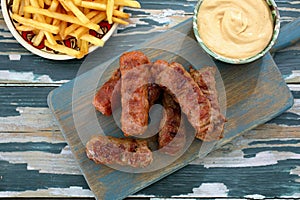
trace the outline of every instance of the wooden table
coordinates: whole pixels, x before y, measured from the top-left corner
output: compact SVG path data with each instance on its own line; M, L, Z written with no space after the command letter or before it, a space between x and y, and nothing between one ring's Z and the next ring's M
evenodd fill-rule
M59 61L47 60L31 54L16 42L7 29L0 14L0 144L0 197L35 197L52 198L63 197L92 198L93 194L84 179L48 107L46 99L50 91L76 77L77 72L83 60ZM273 55L276 63L294 96L294 106L283 114L235 139L221 148L211 153L203 160L196 160L186 167L133 195L128 198L147 199L172 198L176 199L228 197L229 198L272 198L276 197L289 198L300 198L300 42L281 50ZM141 41L135 41L135 35L142 35L146 38L168 29L192 16L195 0L152 1L141 0L142 9L126 9L132 16L132 25L125 27L119 27L117 32L104 48L97 51L101 56L100 60L104 61L114 55L114 48L128 49L133 45ZM300 17L300 2L295 0L276 0L281 16L282 26ZM123 40L125 36L131 35L131 39Z

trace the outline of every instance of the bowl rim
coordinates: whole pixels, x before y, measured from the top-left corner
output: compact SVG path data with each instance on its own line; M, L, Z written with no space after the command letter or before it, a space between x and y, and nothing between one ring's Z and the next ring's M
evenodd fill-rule
M278 37L280 30L280 14L277 6L274 0L264 0L268 5L274 9L275 10L271 10L271 13L274 20L274 25L272 37L269 43L262 51L255 55L247 58L240 59L228 58L218 54L214 52L207 47L204 43L198 31L198 26L197 19L198 11L201 5L204 0L198 0L198 1L194 9L193 20L193 31L197 41L202 48L203 49L210 55L214 58L223 62L233 64L244 64L252 62L260 58L266 54L272 47L275 43Z
M67 60L76 59L75 57L64 54L56 54L48 52L38 49L24 40L20 34L16 29L14 24L10 16L11 16L9 12L10 12L8 8L8 1L10 0L1 0L1 8L3 17L6 25L10 32L17 41L20 44L26 49L32 53L41 57L53 60ZM114 22L111 28L102 38L102 39L105 43L112 35L115 31L119 24ZM100 46L91 45L89 48L88 54L96 50ZM124 7L120 7L120 11L122 11Z

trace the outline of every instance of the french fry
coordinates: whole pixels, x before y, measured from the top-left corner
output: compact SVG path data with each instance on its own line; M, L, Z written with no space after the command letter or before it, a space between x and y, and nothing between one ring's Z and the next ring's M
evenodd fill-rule
M126 21L115 17L112 17L113 22L118 23L123 25L127 25L130 23Z
M86 14L86 16L88 19L92 19L93 17L99 14L100 14L100 12L95 10L91 11L89 10L91 9L87 9L90 11Z
M71 25L67 27L66 27L65 31L64 36L65 37L70 34L70 33L75 31L76 29L80 27L81 26L77 24L73 24ZM99 11L93 11L89 12L86 16L90 19L97 15L98 13L99 15ZM96 23L98 22L93 22Z
M61 5L65 11L70 12L69 8L67 6L64 1L59 1Z
M120 18L128 19L130 16L129 14L118 10L113 10L113 16Z
M56 34L59 32L59 28L56 26L51 25L46 23L40 22L30 19L22 17L16 14L12 14L12 18L18 22L24 25L37 28L38 29L46 31L51 33Z
M106 5L106 4L96 2L86 1L82 1L81 4L82 7L87 8L88 8L101 11L106 11L107 6ZM129 18L129 14L125 13L114 8L113 12L113 16L120 18L125 18L125 19Z
M48 6L50 6L52 2L52 0L44 0L44 3Z
M47 9L51 11L56 11L59 5L59 1L57 0L52 0L49 8Z
M50 11L56 11L58 8L59 4L58 0L52 0L50 5L48 9ZM50 24L52 23L53 19L50 17L46 17L46 22Z
M79 6L81 5L81 0L74 0L74 3Z
M106 5L106 4L94 2L88 1L82 1L81 4L82 7L93 9L102 11L106 11L107 6Z
M104 4L108 3L107 2L107 0L94 0L94 2Z
M114 8L114 0L107 0L107 5L106 14L108 23L111 24L113 23L112 17Z
M61 41L62 39L58 33L57 35L53 35L55 41Z
M16 30L23 32L24 31L33 31L35 28L29 26L23 25L18 25L17 27L16 25Z
M34 7L40 8L40 6L38 0L28 0L30 1L30 5Z
M73 36L77 38L78 39L80 39L82 35L83 35L89 31L90 30L85 27L78 27L80 28L76 29L72 35ZM103 12L101 12L101 13L97 15L93 18L90 20L94 23L98 23L105 19L106 18L106 14Z
M54 45L50 44L46 39L45 41L45 46L46 46L54 50L54 51L58 51L58 52L62 53L76 57L82 56L80 55L82 54L78 51L71 48L69 48L63 45L58 44Z
M53 19L52 24L52 25L56 26L60 26L59 25L61 22L61 20L57 19Z
M73 2L74 1L68 0L59 0L60 2L64 2L65 6L67 6L70 11L83 23L87 23L91 22L89 20L81 11Z
M84 55L86 55L87 54L89 50L89 45L88 47L89 42L84 40L78 40L78 45L80 49L80 52Z
M21 2L21 0L13 0L12 8L12 12L15 13L19 13L19 9Z
M88 8L81 7L83 8L83 12L86 16L87 15L92 11ZM81 3L81 2L80 1L80 3ZM89 17L89 19L90 19L90 18Z
M44 37L45 36L44 31L39 31L39 32L33 39L33 45L35 46L39 46L39 45L42 41Z
M18 14L21 16L25 15L24 14L24 10L23 9L25 5L25 1L22 1L21 0L19 9Z
M87 23L86 24L81 22L74 16L70 16L70 15L53 12L45 9L36 8L31 6L25 6L24 9L25 12L40 14L46 16L62 20L63 21L64 21L77 24L91 29L96 31L100 28L99 25L91 22Z
M44 16L38 14L34 14L34 18L33 19L38 21L41 22L46 23L45 18ZM30 0L30 3L33 7L40 8L40 4L39 1L41 0Z
M130 0L113 0L115 1L115 5L126 6L134 8L141 8L141 6L139 2L138 1Z
M92 18L91 21L92 22L98 24L99 23L106 18L106 14L103 12L100 13Z
M104 42L103 40L93 36L89 34L85 34L79 39L87 41L97 46L101 46L102 47L104 46Z
M31 14L26 12L24 12L24 17L27 18L31 18ZM30 0L24 0L24 6L29 6L30 4ZM24 8L23 9L24 11Z
M70 35L77 38L78 39L80 39L81 36L89 32L89 31L90 30L85 27L79 27L79 28L74 31L75 32L68 34Z
M38 0L39 6L40 8L44 8L44 0Z
M63 21L62 20L59 27L60 31L59 29L59 34L63 40L64 38L65 40L65 33L64 35L65 31L65 30L67 26L67 22Z
M53 34L50 33L45 31L44 33L48 42L52 45L56 45L57 43L53 35Z

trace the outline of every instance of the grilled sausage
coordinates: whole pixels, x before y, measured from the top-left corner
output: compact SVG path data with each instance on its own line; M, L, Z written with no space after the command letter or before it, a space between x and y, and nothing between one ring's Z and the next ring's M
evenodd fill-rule
M112 114L111 103L112 94L113 94L115 87L120 79L121 78L121 74L120 69L117 69L113 74L109 80L103 84L103 86L99 89L94 97L93 104L95 108L103 114L107 116L109 116Z
M148 123L149 102L148 97L148 86L150 75L148 69L149 69L148 65L142 65L142 63L149 63L148 58L142 53L137 51L123 54L120 60L121 82L121 103L122 107L121 120L121 128L125 136L142 135L146 131ZM140 60L146 61L141 63Z
M111 100L114 90L116 89L120 92L120 88L114 88L116 87L120 87L120 84L116 84L120 81L121 77L121 72L119 67L112 75L110 79L106 82L103 85L97 92L94 98L93 103L93 104L98 111L107 116L111 115L112 113L111 104ZM138 52L132 52L124 53L120 58L120 66L126 67L124 66L132 67L148 63L150 63L150 62L146 55L145 55L141 52L136 51Z
M216 89L216 84L215 77L216 69L212 67L206 67L199 69L201 70L196 70L190 67L190 73L192 77L198 85L203 93L209 100L211 104L211 123L207 124L203 131L196 134L196 138L207 141L210 141L219 139L223 137L222 133L223 133L224 126L225 122L225 118L221 112L220 111L220 106L218 100L218 93Z
M164 108L163 116L161 122L161 128L158 135L158 140L159 148L163 152L170 155L175 155L183 149L185 144L186 140L183 123L181 123L181 110L179 104L175 101L173 96L166 91L163 93L162 104Z
M173 63L169 64L165 61L156 61L151 68L151 73L154 78L155 76L155 83L168 90L169 92L174 94L177 101L181 107L182 112L186 114L188 120L195 129L197 134L203 132L206 128L207 124L211 124L211 106L209 101L205 95L202 92L199 87L192 78L190 74L178 63Z
M153 156L151 151L148 147L146 141L142 140L138 140L127 138L116 138L109 136L95 136L90 139L86 145L86 153L89 159L93 160L96 164L116 164L124 166L139 167L145 167L149 165L153 160Z

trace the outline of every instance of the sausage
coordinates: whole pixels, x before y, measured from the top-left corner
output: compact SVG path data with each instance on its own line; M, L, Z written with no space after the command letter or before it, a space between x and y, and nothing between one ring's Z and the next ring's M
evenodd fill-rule
M166 90L175 95L175 99L181 107L182 111L186 115L188 120L195 129L197 134L203 132L206 128L207 124L211 124L211 104L207 98L202 92L197 84L192 78L190 74L184 69L182 65L176 62L169 64L165 61L158 61L153 64L151 69L151 73L154 78L155 76L155 83L166 89Z
M157 84L153 83L149 83L148 86L148 95L149 107L150 107L155 104L155 103L159 98L162 92L162 90Z
M211 141L221 139L223 136L224 125L226 120L222 113L220 111L220 106L218 100L218 93L216 89L216 84L215 77L216 69L213 67L204 67L199 70L196 70L191 67L190 68L190 73L192 77L198 85L203 93L209 100L211 104L211 123L207 124L203 131L196 134L196 138L207 141Z
M94 97L93 104L95 108L103 114L107 116L109 116L112 114L111 103L112 94L113 94L115 87L120 79L121 78L121 74L120 69L118 69L115 71L114 72L109 80L103 84L103 86L99 89Z
M186 140L184 129L184 125L181 121L181 110L179 104L175 101L173 96L166 91L163 93L162 104L164 108L163 116L161 122L161 128L158 135L158 140L159 148L163 152L169 155L175 155L182 150L183 150Z
M152 163L153 157L151 150L149 149L145 140L139 140L127 138L116 138L109 136L104 136L101 135L92 137L87 143L86 146L86 153L88 158L98 164L116 164L124 166L139 167L145 167Z
M121 77L121 72L119 67L118 69L114 71L114 72L108 81L104 83L102 87L99 89L94 97L93 104L95 108L103 114L109 117L112 113L111 102L111 100L114 90L120 91L121 84L116 84L120 81ZM119 61L120 66L126 67L124 66L132 67L148 63L150 63L150 62L146 55L145 55L141 52L127 52L129 53L124 53L120 58L120 63Z
M135 52L124 53L120 59L121 83L121 104L122 108L121 119L121 128L125 136L129 136L142 135L146 131L148 123L149 102L148 97L148 87L150 75L148 69L151 64L146 64L150 62L146 56L142 53L138 51L133 51ZM140 63L140 60L145 61Z

